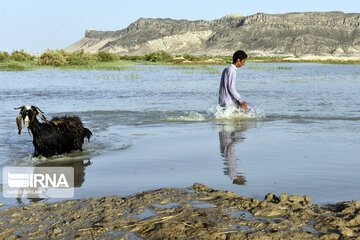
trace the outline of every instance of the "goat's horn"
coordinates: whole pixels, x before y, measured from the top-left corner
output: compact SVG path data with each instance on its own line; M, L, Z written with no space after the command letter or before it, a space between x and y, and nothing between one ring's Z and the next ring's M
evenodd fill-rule
M44 113L39 107L35 106L32 107L34 107L38 110L40 111L38 112Z
M21 113L17 116L16 121L18 128L18 133L20 136L22 128L21 121L22 116Z
M14 110L16 110L25 108L25 106L21 106L21 107L14 108Z

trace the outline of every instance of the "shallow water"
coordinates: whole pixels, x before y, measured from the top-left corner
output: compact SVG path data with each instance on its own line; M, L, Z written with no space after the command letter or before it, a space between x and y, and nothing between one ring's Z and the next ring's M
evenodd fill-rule
M2 113L0 121L0 166L73 166L75 170L75 198L109 195L127 195L142 191L164 187L186 187L198 182L220 189L230 190L243 195L261 198L269 192L309 195L315 203L329 203L346 200L360 200L360 191L358 185L360 181L360 140L359 136L360 116L359 96L360 82L360 67L355 65L335 65L292 63L247 63L238 73L237 89L255 108L257 112L247 113L232 111L224 113L217 109L217 96L220 74L224 66L199 67L149 66L138 66L121 71L67 71L45 70L25 72L0 72ZM48 159L35 159L31 157L33 151L32 140L26 129L18 136L15 121L18 112L12 108L31 104L41 107L48 119L55 115L76 114L93 133L93 139L84 145L85 152L77 152ZM7 206L17 204L16 199L0 199ZM28 199L21 199L26 204Z

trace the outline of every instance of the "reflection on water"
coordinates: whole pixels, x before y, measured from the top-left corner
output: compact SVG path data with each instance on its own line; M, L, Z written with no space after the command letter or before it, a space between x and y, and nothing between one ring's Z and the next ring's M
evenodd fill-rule
M220 148L221 156L224 157L224 163L225 167L224 170L224 174L229 176L233 184L238 184L242 185L246 182L246 178L238 172L237 167L237 160L235 153L235 147L238 143L242 142L246 139L243 133L248 129L248 125L247 121L238 121L236 122L228 122L224 124L219 125L219 132Z
M39 164L36 165L36 167L73 167L74 169L74 187L81 187L85 180L85 168L93 163L88 159L79 160L75 161L71 160L64 162L56 162L58 161L52 162L46 162Z
M90 158L86 159L76 160L69 158L68 160L64 161L54 161L44 162L37 164L35 164L34 173L43 173L43 170L42 170L36 167L73 167L74 171L73 181L75 182L70 186L77 187L81 187L85 180L85 168L93 163L91 162ZM41 197L37 193L37 188L35 187L27 187L26 190L27 191L26 198L31 202L36 202L46 199ZM16 198L18 203L23 203L22 198L23 198L26 197L20 194ZM21 192L22 192L26 189L24 188L20 188ZM44 195L44 192L42 192L42 195Z

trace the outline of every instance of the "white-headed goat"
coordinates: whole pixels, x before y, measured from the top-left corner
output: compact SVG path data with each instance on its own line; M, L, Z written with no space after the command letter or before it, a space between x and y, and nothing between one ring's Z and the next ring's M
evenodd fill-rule
M91 131L84 127L78 116L71 116L55 117L50 121L47 120L40 109L36 106L23 106L14 109L21 109L19 114L16 120L18 128L18 134L21 134L22 125L20 120L23 119L24 125L26 127L30 130L33 136L33 144L35 149L34 154L35 157L40 156L49 157L74 151L82 151L82 146L85 137L89 140L92 135ZM42 123L37 120L38 115L44 122Z

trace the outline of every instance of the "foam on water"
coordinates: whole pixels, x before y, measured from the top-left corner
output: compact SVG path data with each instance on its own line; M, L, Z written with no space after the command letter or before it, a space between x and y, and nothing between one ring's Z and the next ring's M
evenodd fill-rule
M249 109L247 110L242 109L235 106L226 107L222 107L218 105L217 105L215 109L213 111L214 118L219 120L222 119L241 120L256 119L260 119L265 117L265 115L263 111L259 108L255 106L249 105L248 104Z
M207 121L209 120L209 114L207 113L192 112L194 111L190 112L186 112L185 115L178 116L172 117L167 117L163 119L166 121L175 121L173 122L180 121L187 121L192 122L192 121L196 122Z
M255 106L249 106L249 110L240 109L234 106L229 107L225 108L218 105L216 107L212 107L206 112L200 113L202 112L193 112L195 111L187 112L181 116L169 117L162 119L168 121L174 121L197 122L217 120L240 120L261 119L265 117L264 112L259 108Z

